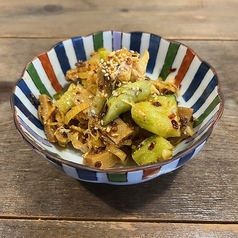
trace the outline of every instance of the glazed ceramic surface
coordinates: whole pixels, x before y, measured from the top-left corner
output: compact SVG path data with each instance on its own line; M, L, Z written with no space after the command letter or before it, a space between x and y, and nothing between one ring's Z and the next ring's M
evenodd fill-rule
M37 56L27 65L21 77L17 82L11 98L11 103L14 115L14 120L16 127L26 142L41 156L49 161L62 171L74 178L84 181L98 183L106 183L118 185L123 185L139 183L155 178L161 175L172 171L178 168L195 156L204 146L222 114L223 108L223 98L220 89L218 78L213 68L207 63L199 58L193 50L180 43L166 40L159 36L147 33L138 32L126 33L111 31L100 32L84 37L77 37L63 41L55 45L52 49ZM89 58L91 53L103 47L110 51L125 48L142 53L147 49L150 55L146 74L153 79L161 77L165 80L174 77L176 85L180 85L180 96L178 97L179 105L193 108L196 120L194 124L195 135L184 141L177 146L173 153L173 158L166 161L145 166L131 166L117 167L105 170L95 169L82 165L83 160L80 152L71 148L63 149L56 145L49 143L46 137L41 123L38 118L37 111L37 100L40 94L46 94L51 97L56 93L61 91L67 83L65 79L66 71L75 67L75 63L80 60L84 61Z

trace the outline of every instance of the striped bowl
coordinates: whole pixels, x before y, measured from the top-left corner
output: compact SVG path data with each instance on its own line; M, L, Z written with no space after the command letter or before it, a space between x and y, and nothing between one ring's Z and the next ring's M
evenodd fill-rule
M138 32L125 33L114 31L97 32L89 36L72 38L61 42L55 45L52 49L37 56L32 61L28 63L21 77L17 82L11 97L11 104L13 112L13 116L16 127L25 141L41 156L46 159L62 171L74 178L84 181L96 183L105 183L117 185L126 185L139 183L147 181L174 170L178 168L194 157L204 146L216 125L223 112L224 103L217 75L213 68L207 63L199 58L195 52L183 44L176 42L166 40L159 36L153 34ZM56 146L48 142L40 122L37 115L37 99L40 94L46 94L52 97L56 92L60 92L67 83L65 79L66 71L75 67L75 63L80 60L87 60L90 56L91 52L96 51L102 47L111 50L115 50L125 47L129 50L132 50L143 53L145 49L149 51L150 57L147 68L147 75L153 79L161 77L165 80L172 77L174 78L177 85L180 85L181 94L178 99L180 105L193 108L194 110L194 115L197 119L194 125L195 132L194 136L184 141L177 146L172 158L166 161L144 166L129 166L119 167L103 170L88 167L82 164L82 157L80 152L70 148L61 150Z

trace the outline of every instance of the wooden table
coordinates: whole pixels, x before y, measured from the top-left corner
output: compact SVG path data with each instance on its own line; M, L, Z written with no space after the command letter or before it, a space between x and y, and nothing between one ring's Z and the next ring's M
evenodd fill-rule
M203 1L173 0L169 1L157 0L146 1L140 0L101 1L85 0L52 1L47 0L35 1L28 0L22 1L16 0L6 1L0 0L0 147L0 237L48 237L191 237L238 237L238 149L237 145L238 129L236 122L238 115L238 39L238 0L211 0ZM25 65L36 55L46 50L59 41L70 37L89 34L100 30L143 31L155 33L169 39L176 39L193 48L200 56L214 67L220 79L226 102L223 116L204 149L190 162L176 171L145 183L131 186L114 186L83 183L66 176L32 151L19 135L14 127L9 99L13 85L20 75Z

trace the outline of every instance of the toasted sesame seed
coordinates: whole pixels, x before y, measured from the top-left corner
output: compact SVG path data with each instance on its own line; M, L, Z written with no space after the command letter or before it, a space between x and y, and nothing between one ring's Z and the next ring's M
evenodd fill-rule
M102 93L102 97L107 98L108 96L108 94L104 92Z
M106 128L106 132L109 133L111 129L109 126Z
M120 135L118 133L114 133L110 135L113 137L116 137Z
M115 98L116 97L119 95L118 92L114 91L113 90L112 94Z
M118 82L117 86L120 87L121 86L121 82Z

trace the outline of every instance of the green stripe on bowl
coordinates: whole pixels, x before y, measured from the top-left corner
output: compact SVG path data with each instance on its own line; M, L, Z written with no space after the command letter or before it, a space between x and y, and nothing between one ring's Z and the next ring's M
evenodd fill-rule
M41 94L45 94L51 98L53 97L49 94L49 93L47 89L46 89L39 76L33 64L34 63L30 63L27 68L27 70L32 80Z
M209 106L207 108L197 119L197 120L194 121L194 123L193 127L196 127L202 123L202 122L213 110L220 102L220 100L219 96L216 96Z
M103 47L103 33L101 32L99 33L97 33L93 35L94 46L94 50L97 51L99 51L97 50Z
M109 182L127 182L127 173L120 173L112 174L114 173L111 173L107 174L107 175Z
M174 43L170 43L163 66L159 76L160 78L161 76L162 80L166 80L167 77L170 72L171 69L179 47L179 44L172 42Z

